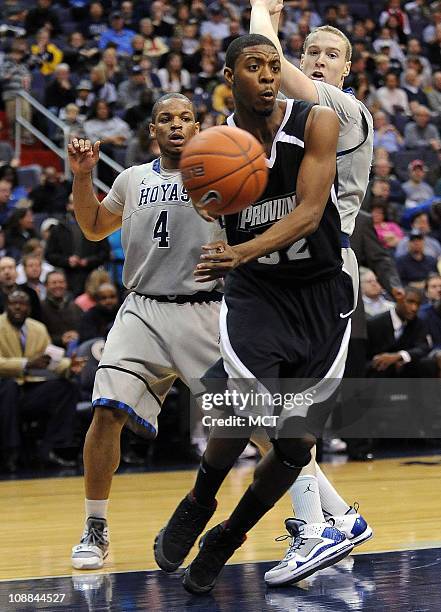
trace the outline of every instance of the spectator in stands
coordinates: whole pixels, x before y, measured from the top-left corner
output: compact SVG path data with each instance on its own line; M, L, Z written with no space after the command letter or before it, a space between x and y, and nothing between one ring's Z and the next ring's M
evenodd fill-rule
M37 294L40 301L46 298L46 286L41 282L40 277L42 273L42 263L40 257L32 254L27 255L23 256L22 261L25 278L24 285L34 290Z
M18 173L16 168L8 164L6 164L0 167L0 181L5 180L10 181L12 189L10 199L11 205L15 207L20 200L27 198L28 194L28 190L23 186L19 184Z
M65 210L71 188L71 183L65 179L64 175L60 173L52 166L44 168L40 178L41 184L29 193L29 198L32 203L32 208L35 213L43 212L51 215L56 214L63 214Z
M379 35L373 42L373 47L376 53L383 54L387 54L391 62L391 66L399 67L403 66L405 57L402 49L401 49L399 41L394 39L391 28L387 27L382 27Z
M94 96L94 102L101 100L105 101L108 105L114 105L117 99L117 94L115 85L107 80L105 67L98 65L91 69L90 75L90 79L92 87L92 92Z
M33 319L41 320L41 308L40 301L36 292L32 289L24 284L17 285L17 273L15 260L10 257L2 257L0 260L0 313L3 313L5 309L8 295L17 290L23 291L29 296L31 310L30 315Z
M385 87L380 87L377 91L377 99L380 105L381 109L388 113L391 117L398 113L409 114L409 106L407 96L404 90L400 88L398 78L395 72L389 71L385 77Z
M98 44L100 49L105 49L109 43L115 44L118 52L120 54L130 55L132 51L131 42L132 38L135 36L135 31L125 28L124 18L121 12L117 10L111 13L109 21L110 21L110 27L102 33Z
M191 80L190 73L186 69L182 67L182 58L180 54L176 53L170 53L167 58L166 67L159 69L157 73L160 81L162 90L166 93L170 93L174 92L179 93L182 88L191 88Z
M36 34L40 29L48 27L52 35L56 35L61 33L61 26L58 15L52 7L52 0L37 0L37 6L29 10L26 16L25 23L26 32L28 36Z
M8 121L9 133L11 139L14 134L14 130L16 111L16 101L18 93L22 90L29 92L31 87L31 72L29 68L27 59L28 49L27 41L22 40L14 40L10 51L0 66L1 95L5 106L6 116ZM30 104L25 100L21 99L21 112L24 118L31 123L32 120L32 112ZM29 131L24 129L23 132L23 143L28 144L33 143L33 138Z
M376 204L380 204L389 205L391 188L388 180L381 178L373 178L368 185L368 189L362 204L363 209L370 212L371 206L374 200Z
M441 296L438 300L431 304L427 305L427 308L420 310L419 316L426 326L428 332L432 342L433 349L429 355L430 358L437 363L438 375L441 373Z
M371 207L372 220L379 240L382 246L394 252L395 248L404 237L404 233L398 224L392 221L388 220L388 208L387 204L381 201L376 203L375 198L372 202Z
M1 410L2 415L8 415L8 419L2 419L2 448L17 458L20 443L19 426L24 417L39 421L43 418L47 421L43 437L38 452L39 458L44 464L68 467L74 467L76 463L62 458L58 453L58 449L69 447L72 442L74 428L76 405L79 396L76 384L67 378L72 374L79 374L84 366L84 360L76 358L62 359L50 371L51 357L45 353L51 341L45 325L30 318L30 305L28 296L22 291L14 291L8 297L6 313L0 316L0 375L2 379L0 384Z
M409 171L409 180L405 182L402 186L406 194L406 199L405 204L406 208L412 208L425 200L434 197L434 192L432 188L428 183L424 181L427 172L427 168L422 160L417 159L410 162L408 167Z
M81 24L81 30L86 39L93 41L94 44L97 44L101 38L102 34L108 29L108 25L104 15L104 9L102 3L96 0L91 2L89 5L87 15Z
M87 340L99 337L106 338L109 331L113 324L119 308L119 301L117 289L113 284L107 283L99 286L96 296L96 305L82 315L79 330L81 343Z
M51 40L50 30L44 27L37 31L36 43L31 45L32 60L39 68L40 73L45 76L53 74L58 64L62 63L63 53Z
M409 102L409 106L412 108L417 105L427 106L428 103L428 99L421 86L421 78L415 68L408 67L403 75L401 85L407 96Z
M160 37L164 39L169 39L173 36L174 30L173 25L167 17L165 13L165 7L164 3L160 0L156 0L151 3L150 11L150 15L152 22L154 30L154 35ZM205 6L204 9L205 12Z
M80 81L76 89L76 95L75 104L79 109L79 115L80 119L84 121L94 101L95 97L92 85L90 81L85 79Z
M424 56L420 40L417 38L409 38L407 45L407 60L417 58L421 64L422 70L421 74L422 82L422 86L426 86L429 85L432 77L432 68L430 63L428 59ZM409 65L406 61L407 67Z
M441 23L438 23L435 29L435 37L433 41L428 46L428 58L432 65L433 69L441 69Z
M125 153L128 142L131 136L131 131L127 123L119 117L113 114L108 104L103 100L97 100L92 108L88 119L84 124L84 129L87 137L94 143L99 140L100 142L100 150L119 162L123 164L125 160ZM98 177L107 185L112 185L114 178L114 171L108 166L101 161L98 166Z
M46 250L46 257L49 263L58 268L62 268L65 272L69 288L75 297L83 292L85 281L90 271L99 266L107 263L109 259L109 245L107 239L95 242L88 240L83 234L74 217L73 205L70 198L66 208L67 213L64 221L53 227L50 234Z
M82 314L80 307L69 298L66 276L63 270L55 269L46 277L46 297L41 304L42 314L42 321L46 326L54 344L67 349L70 343L76 343L79 339L79 327Z
M423 32L423 39L424 43L429 44L429 49L432 44L437 42L438 34L438 29L441 25L441 10L439 6L434 1L431 17L431 24L427 25Z
M378 20L380 25L383 26L389 22L391 17L393 17L397 20L399 29L407 36L410 35L411 31L409 19L405 11L401 10L401 0L388 0L386 8L381 13Z
M80 117L80 110L78 106L72 103L66 106L65 108L60 110L60 117L68 128L67 136L68 142L74 137L81 138L85 138L84 122ZM64 147L65 132L60 129L55 136L54 139Z
M132 131L136 131L143 124L143 129L148 131L148 124L150 120L154 103L152 91L150 88L145 88L141 93L137 104L128 108L124 115L124 119L127 123Z
M208 19L202 22L200 30L200 35L209 34L216 40L222 40L230 35L229 28L223 13L222 7L217 4L211 4L208 10L209 12Z
M41 273L38 280L44 284L48 273L54 269L48 262L44 260L44 246L42 240L37 238L33 238L24 244L21 254L23 258L28 255L32 255L40 260L41 266ZM21 262L17 267L17 279L16 281L19 285L26 282L26 277L24 268Z
M0 179L0 224L4 227L11 215L15 207L11 197L12 190L10 181L6 181L5 179Z
M432 87L428 90L427 94L428 102L430 109L439 116L441 115L441 71L437 71L433 74L432 83Z
M103 51L101 60L96 66L104 71L105 78L108 83L114 84L115 88L126 78L125 70L123 64L120 60L115 47L109 47Z
M401 184L392 172L392 165L390 161L386 159L375 159L373 167L373 175L374 179L380 179L388 181L390 188L390 201L399 204L404 204L406 196Z
M368 332L368 356L371 360L368 369L368 376L375 377L406 377L418 376L418 362L427 355L430 349L427 338L427 332L425 324L416 316L422 301L421 293L416 288L406 287L404 297L396 303L395 308L367 320Z
M368 318L392 309L396 305L391 300L386 299L383 288L378 281L374 272L366 268L360 269L360 280L361 290L365 313Z
M96 305L96 297L98 289L102 284L111 283L111 279L109 273L102 268L97 268L90 273L87 278L85 284L85 291L75 299L75 303L84 313Z
M0 259L5 257L12 258L16 261L20 259L21 255L17 250L11 249L6 246L6 241L5 232L4 228L0 224Z
M59 63L54 70L54 78L47 86L45 92L45 105L58 114L60 109L75 101L76 95L75 87L72 82L69 65L66 63Z
M157 58L167 53L169 49L163 38L155 35L154 28L151 18L146 17L140 20L139 25L139 30L144 38L144 55L150 58ZM195 26L187 24L184 30L184 38L189 28L193 28ZM193 36L193 40L197 47L196 35L197 33L197 24L196 26L196 31Z
M433 257L428 256L424 254L424 247L425 237L423 233L418 230L414 229L410 231L408 246L408 254L396 258L396 262L398 271L403 284L408 284L418 288L422 289L428 276L432 272L437 272L437 260Z
M151 146L155 141L151 141L148 130L148 121L147 123L141 124L137 131L136 135L129 142L126 153L125 163L125 167L129 167L133 165L139 165L147 163L157 157L156 153L151 151Z
M417 148L430 147L435 150L441 150L441 144L439 132L436 126L430 123L431 117L431 113L427 107L420 105L415 110L413 114L413 121L407 124L404 132L405 146L410 149Z
M139 104L142 93L146 91L146 81L141 66L135 65L131 68L129 78L125 80L119 85L117 93L117 103L119 107L126 110Z
M438 240L430 236L431 230L429 219L429 215L425 212L418 212L413 218L411 225L412 229L416 230L423 234L425 238L424 241L424 254L431 257L438 259L441 257L441 245ZM404 255L408 252L408 246L409 238L405 236L400 242L397 247L395 255L397 257Z
M6 243L10 248L14 248L21 252L26 242L31 239L37 237L37 233L34 226L34 221L32 209L28 207L15 209L9 217L6 228Z
M428 309L435 304L441 300L441 275L438 273L430 273L426 280L425 287L425 294L426 302L421 306L420 310L420 314L422 314ZM440 344L439 348L441 348L441 341Z
M68 38L68 44L63 50L63 61L68 64L72 72L79 76L87 75L90 68L90 64L95 62L99 55L99 49L92 43L87 42L82 32L78 31L73 31Z

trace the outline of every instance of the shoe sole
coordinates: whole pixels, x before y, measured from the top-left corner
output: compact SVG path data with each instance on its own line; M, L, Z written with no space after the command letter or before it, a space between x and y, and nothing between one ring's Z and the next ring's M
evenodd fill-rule
M203 594L208 592L212 590L215 585L215 581L209 585L202 587L194 583L191 579L189 574L190 566L185 571L183 580L182 584L186 591L192 594Z
M172 573L176 571L180 566L184 560L176 562L172 562L167 559L164 554L163 549L163 538L166 528L167 527L163 527L160 531L156 537L154 543L154 554L155 560L158 566L164 571L168 573Z
M307 568L302 572L300 572L294 576L275 582L271 582L265 579L265 582L268 586L273 587L283 586L296 583L308 577L317 571L333 565L344 558L348 556L354 547L351 541L350 545L338 550L331 556L319 560L315 563Z
M364 532L358 536L353 538L349 540L354 546L354 547L358 546L362 544L368 540L373 537L373 533L372 529L368 526Z
M71 560L73 568L79 570L88 570L101 569L107 556L108 556L108 552L106 552L101 560L96 558L92 562L93 557L91 558L87 558L83 559L79 558L78 559L72 558Z

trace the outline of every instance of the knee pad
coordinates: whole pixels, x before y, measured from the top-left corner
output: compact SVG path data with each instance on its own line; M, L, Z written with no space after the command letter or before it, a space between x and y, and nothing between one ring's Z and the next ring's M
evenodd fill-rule
M278 460L286 467L292 469L297 469L302 468L307 465L311 460L311 447L309 443L301 439L272 439L271 441L273 445L274 452Z

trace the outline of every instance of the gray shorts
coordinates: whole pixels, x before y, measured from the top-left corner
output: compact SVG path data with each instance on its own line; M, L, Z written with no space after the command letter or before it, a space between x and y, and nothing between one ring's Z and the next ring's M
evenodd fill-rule
M200 390L196 383L211 365L219 359L219 302L196 303L192 304L163 303L131 292L126 299L120 309L107 339L95 379L92 401L94 406L104 406L123 410L129 414L133 422L147 434L154 436L157 431L157 418L164 400L177 377L190 387L193 394L198 394Z

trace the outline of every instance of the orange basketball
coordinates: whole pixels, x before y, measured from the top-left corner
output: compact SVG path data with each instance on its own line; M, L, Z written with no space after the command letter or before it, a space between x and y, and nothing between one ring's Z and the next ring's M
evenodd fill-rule
M205 209L208 213L231 214L238 212L257 200L266 187L268 175L263 147L252 134L236 127L216 126L205 130L191 139L182 152L180 166L183 182L196 209Z

